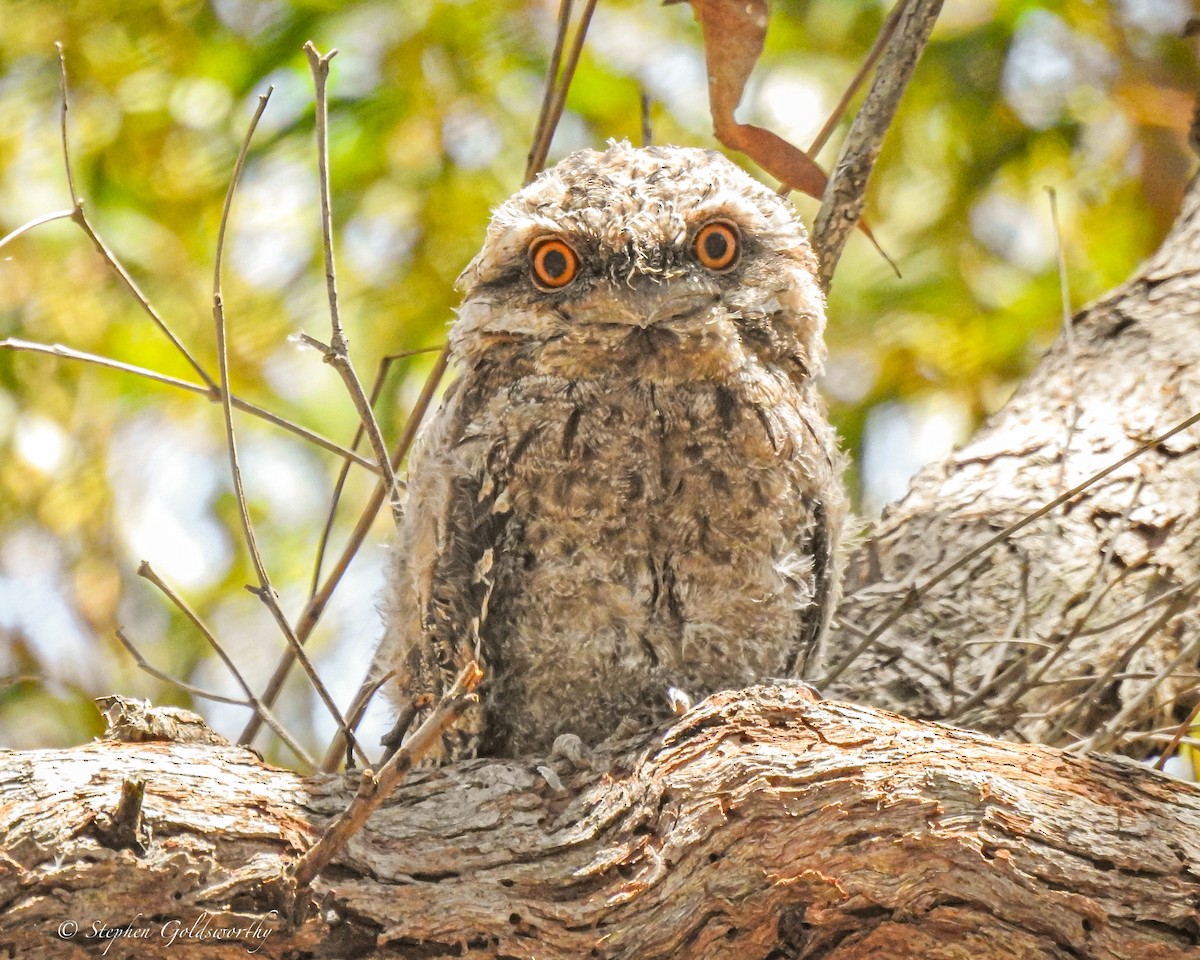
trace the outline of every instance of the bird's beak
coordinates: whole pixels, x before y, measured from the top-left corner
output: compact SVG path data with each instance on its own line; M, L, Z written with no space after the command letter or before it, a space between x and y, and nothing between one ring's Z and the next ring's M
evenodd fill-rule
M705 285L690 280L681 280L655 283L642 281L631 286L608 284L597 285L589 295L574 303L568 312L575 322L609 325L617 324L643 328L666 323L679 317L693 314L710 306L717 300L717 294Z

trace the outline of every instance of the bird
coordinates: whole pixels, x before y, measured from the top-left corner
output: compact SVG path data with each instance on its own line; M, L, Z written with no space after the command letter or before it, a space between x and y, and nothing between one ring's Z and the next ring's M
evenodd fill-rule
M768 679L802 676L814 662L839 591L838 543L846 511L842 454L816 385L825 360L825 311L814 252L790 203L714 150L609 142L605 149L575 151L494 209L482 248L458 279L464 297L448 337L457 375L410 452L401 526L390 556L382 601L385 629L373 663L398 714L419 723L472 659L485 673L479 697L442 735L420 765L435 766L473 757L545 755L564 734L594 745L628 724L655 725L694 698Z

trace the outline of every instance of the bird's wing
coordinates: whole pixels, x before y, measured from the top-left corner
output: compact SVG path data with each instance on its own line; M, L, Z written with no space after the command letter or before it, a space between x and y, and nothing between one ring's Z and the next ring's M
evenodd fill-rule
M812 597L811 604L801 612L801 622L791 656L785 670L785 675L807 678L809 670L819 662L818 651L835 601L834 539L834 532L829 525L825 503L819 497L812 495L809 520L799 534L798 543L801 554L811 557Z
M387 601L387 630L377 657L377 670L395 670L394 700L413 731L472 659L481 666L487 683L488 669L480 636L488 619L497 555L511 537L511 511L507 506L494 446L478 423L490 397L460 381L453 385L411 456L405 521L394 552ZM487 727L486 707L482 701L471 706L456 723L443 733L441 744L425 758L425 765L436 765L475 756Z

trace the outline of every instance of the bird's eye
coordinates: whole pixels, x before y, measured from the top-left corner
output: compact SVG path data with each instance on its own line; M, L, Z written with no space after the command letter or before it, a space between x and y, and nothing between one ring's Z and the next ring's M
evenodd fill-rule
M711 271L720 272L726 271L735 265L740 253L740 237L736 225L726 220L716 220L706 224L697 232L694 242L695 254L702 265Z
M534 284L544 290L555 290L563 288L572 282L578 270L579 260L574 250L563 240L553 237L545 237L534 241L529 248L529 256Z

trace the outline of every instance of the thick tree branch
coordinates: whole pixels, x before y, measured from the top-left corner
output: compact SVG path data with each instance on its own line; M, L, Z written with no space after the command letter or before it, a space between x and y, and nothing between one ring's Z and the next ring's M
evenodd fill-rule
M154 957L286 956L291 950L312 957L767 957L1097 957L1179 958L1200 956L1200 790L1131 763L1070 756L1050 748L1017 745L849 705L814 701L802 687L777 686L712 697L668 730L596 752L593 771L527 761L477 761L416 775L375 816L315 886L321 909L296 931L269 917L271 887L286 865L349 801L355 784L336 777L306 778L268 767L239 747L99 742L76 749L0 755L0 944L31 958L85 956L93 922L151 932L115 943L119 955ZM111 841L123 783L143 782L141 853ZM184 930L203 917L209 929L241 927L242 936L224 944L188 937L169 944L158 931L175 919ZM63 922L80 924L74 938L58 938Z

